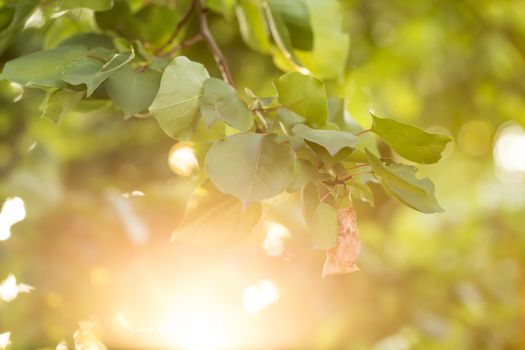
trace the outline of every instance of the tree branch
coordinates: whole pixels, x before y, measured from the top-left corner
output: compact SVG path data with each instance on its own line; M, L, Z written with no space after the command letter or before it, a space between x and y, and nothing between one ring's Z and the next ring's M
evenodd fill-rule
M163 50L170 46L171 46L178 36L182 28L189 20L195 8L195 1L192 1L188 9L184 15L178 22L175 30L170 37L164 46L161 47L155 51L155 55L159 55ZM169 51L169 52L173 51L173 49ZM167 54L163 54L162 56L166 55Z
M206 41L219 68L221 72L224 81L234 86L230 71L225 58L223 54L209 30L207 18L207 11L202 5L201 0L193 0L193 4L194 3L198 12L199 19L200 25L200 31Z
M185 48L193 45L200 42L200 41L204 40L204 36L200 33L184 41L170 50L159 56L164 57L169 57L175 53Z

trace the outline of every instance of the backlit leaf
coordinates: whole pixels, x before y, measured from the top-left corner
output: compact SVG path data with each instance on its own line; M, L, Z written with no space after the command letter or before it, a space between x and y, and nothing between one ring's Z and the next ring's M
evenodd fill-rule
M206 169L210 179L221 192L235 196L245 203L262 200L276 195L285 190L291 182L295 165L295 154L289 145L276 143L270 136L254 133L242 133L229 136L215 143L210 149L206 157Z
M351 133L343 131L333 130L326 130L314 129L302 124L297 124L292 128L292 132L308 141L313 142L322 146L329 152L331 156L335 156L338 152L344 148L351 148L355 146L359 143L359 139Z
M411 125L405 124L389 119L373 116L372 131L380 137L400 155L409 160L422 164L437 163L441 158L441 154L447 143L452 139L447 135L435 133L429 133L421 129Z
M161 76L160 72L149 69L142 71L138 71L129 63L119 69L105 81L104 86L108 94L113 101L122 108L126 116L130 116L134 114L148 109L158 92Z
M88 54L83 57L64 63L61 68L63 80L73 85L85 84L87 88L87 95L88 97L94 92L96 88L120 68L130 61L134 58L134 52L133 49L128 52L114 54L109 60L105 61L104 58L96 57L96 53L92 55Z
M88 8L95 11L104 11L108 10L112 8L114 4L114 0L58 0L58 5L61 11L62 10L77 8Z
M243 41L252 49L264 53L269 53L271 48L269 28L268 29L260 2L256 0L239 0L236 10L236 16L239 24L239 28Z
M199 111L203 90L204 81L209 78L209 74L202 64L196 63L183 56L179 56L174 59L166 68L162 76L159 90L152 104L149 109L165 133L171 137L176 139L180 132L190 125L194 117Z
M279 95L279 102L284 106L296 113L306 118L307 124L314 126L323 125L327 119L327 99L324 84L322 81L314 77L295 72L291 72L283 75L274 83Z
M218 120L222 120L238 130L247 131L253 126L253 118L251 112L243 101L242 101L233 87L222 80L214 78L209 78L204 82L202 102L200 108L202 118L208 127Z
M60 123L65 115L75 107L85 95L85 91L77 91L65 89L53 89L48 92L41 105L42 115L41 113L41 118L47 118L56 123Z
M240 201L234 197L222 194L208 181L203 185L196 189L188 202L184 217L180 225L172 234L172 241L179 242L189 242L197 244L215 245L226 245L234 243L249 235L253 226L257 223L261 214L261 204L251 204L247 207L243 208Z
M434 186L430 179L426 178L418 179L416 176L417 168L409 165L399 164L383 165L377 157L367 150L366 151L368 161L385 190L396 199L402 203L414 209L424 213L435 213L444 211L436 200L434 193Z

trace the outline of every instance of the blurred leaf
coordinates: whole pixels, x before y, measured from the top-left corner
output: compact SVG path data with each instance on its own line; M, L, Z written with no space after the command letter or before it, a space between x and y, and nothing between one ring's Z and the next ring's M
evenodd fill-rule
M239 29L242 37L247 46L256 51L263 53L269 53L271 48L270 37L270 33L266 23L260 3L256 0L239 0L239 4L236 8L236 14L239 25Z
M409 160L423 164L436 163L441 159L441 154L447 143L452 139L446 135L430 133L411 125L401 123L390 119L380 118L373 116L373 122L371 130L379 136L400 155Z
M305 3L301 0L270 0L268 3L274 16L278 15L280 20L285 25L286 35L290 41L290 46L300 50L311 50L313 46L313 36L308 9Z
M233 87L222 80L214 78L209 78L204 82L202 102L200 109L202 118L205 122L207 127L211 126L216 120L222 120L238 130L247 131L253 126L253 118L251 112L243 101L242 101Z
M327 119L327 99L324 85L322 81L314 77L305 75L295 72L283 74L275 83L279 96L278 98L280 103L294 112L299 114L305 117L308 124L312 126L316 126L324 124Z
M309 161L302 159L297 159L296 166L292 182L288 188L288 192L295 192L299 191L309 182L317 182L323 180L323 175L319 173L318 169Z
M0 55L9 46L19 32L23 29L25 22L35 8L38 4L38 0L19 0L16 2L6 2L8 4L0 3Z
M178 19L177 13L169 7L159 5L149 4L140 9L140 10L135 16L136 20L141 24L138 30L140 39L145 42L159 44L165 43L170 37L173 31L174 26Z
M210 149L206 157L206 170L211 180L221 192L235 196L245 203L262 200L276 195L285 190L291 182L295 165L295 154L289 145L275 143L270 136L253 133L242 133L229 136L215 143Z
M321 250L325 250L333 248L337 243L337 223L336 210L330 205L321 201L315 209L311 221L312 243L314 249Z
M75 85L85 84L87 88L87 95L88 97L94 92L96 88L120 68L130 61L134 58L134 52L131 47L131 51L124 53L119 53L115 54L107 61L100 57L96 56L96 52L92 51L83 57L73 60L64 63L61 68L62 76L63 80L70 84Z
M314 47L312 52L295 52L303 64L314 74L324 79L328 79L343 80L350 46L350 35L342 31L342 19L343 11L340 2L336 0L304 0L308 7L314 34Z
M207 181L205 184L197 188L189 199L183 219L180 225L172 234L172 241L178 242L178 241L215 246L233 244L249 235L253 227L257 222L261 215L261 204L251 204L247 207L243 208L240 201L233 197L225 195L216 190L212 184Z
M99 28L105 31L111 31L124 37L131 40L138 39L141 28L141 24L134 15L128 2L123 0L116 0L113 7L110 10L96 13L95 18Z
M393 197L402 203L414 209L424 213L435 213L444 211L436 200L434 193L434 186L430 179L426 178L418 179L415 175L418 169L412 166L401 164L392 164L385 167L378 158L366 149L368 161L375 173L379 178L381 183L385 190Z
M149 69L140 72L133 68L132 64L128 63L119 69L105 81L104 86L108 94L113 101L122 108L126 116L131 116L142 111L147 110L153 101L158 91L162 73Z
M308 126L301 124L297 124L292 128L292 132L308 141L313 142L322 146L328 151L331 156L335 156L338 152L344 148L351 148L358 144L359 144L359 139L351 133L343 131L333 130L322 130L309 128Z
M199 111L201 100L204 81L209 78L209 74L202 64L193 62L183 56L179 56L174 59L166 68L162 76L159 90L152 104L149 109L165 133L171 137L176 138L180 132L191 124L194 117Z
M60 10L64 10L76 8L88 8L95 11L104 11L108 10L112 8L114 4L114 0L58 0L58 5Z
M2 73L2 77L23 85L30 83L43 86L54 87L60 87L65 86L61 73L61 65L66 62L80 58L85 54L86 50L83 46L76 45L74 46L63 46L47 50L35 52L12 60L7 62L4 67Z
M236 4L236 0L206 0L205 3L206 3L206 7L217 13L221 14L228 19L230 19L233 17L233 13L235 9Z
M64 116L76 106L85 95L85 91L77 91L65 89L52 89L47 92L46 96L41 104L40 108L42 111L41 118L47 118L57 124L61 122Z

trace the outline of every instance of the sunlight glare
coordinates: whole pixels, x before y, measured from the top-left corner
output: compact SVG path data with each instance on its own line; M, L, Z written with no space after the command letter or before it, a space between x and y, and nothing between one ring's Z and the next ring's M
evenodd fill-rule
M14 275L10 274L0 285L0 299L4 300L5 302L9 302L13 300L17 297L19 293L28 293L35 288L33 287L22 283L18 285Z
M4 241L8 239L11 235L11 227L15 224L23 220L26 216L26 212L24 202L20 197L11 197L6 199L4 203L0 212L0 241Z
M10 338L11 333L10 332L6 332L1 334L0 335L0 349L6 349L10 344L11 343Z
M255 284L250 286L243 289L242 296L244 309L248 312L252 314L256 314L277 301L280 295L279 291L277 287L272 281L264 279L259 281Z
M516 124L511 124L513 125L504 126L498 134L497 140L494 147L494 159L496 168L496 172L500 180L505 183L517 183L522 182L525 174L525 133L521 127Z
M266 236L263 242L262 247L265 251L268 256L273 256L273 257L281 255L284 249L284 245L283 238L290 238L290 232L286 226L277 222L267 222L266 227Z
M190 143L181 142L174 145L170 151L168 159L168 163L171 170L177 175L187 177L192 175L195 171L199 169L199 164L197 159L195 155L195 151Z

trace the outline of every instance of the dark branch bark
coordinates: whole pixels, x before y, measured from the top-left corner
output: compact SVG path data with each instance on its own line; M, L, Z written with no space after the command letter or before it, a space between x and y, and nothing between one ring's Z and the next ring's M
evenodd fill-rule
M200 31L206 41L219 68L221 72L223 79L224 80L231 85L234 85L232 77L227 63L225 58L223 54L209 30L207 18L207 12L205 8L204 9L200 0L194 0L193 2L195 5L198 12L200 27Z

